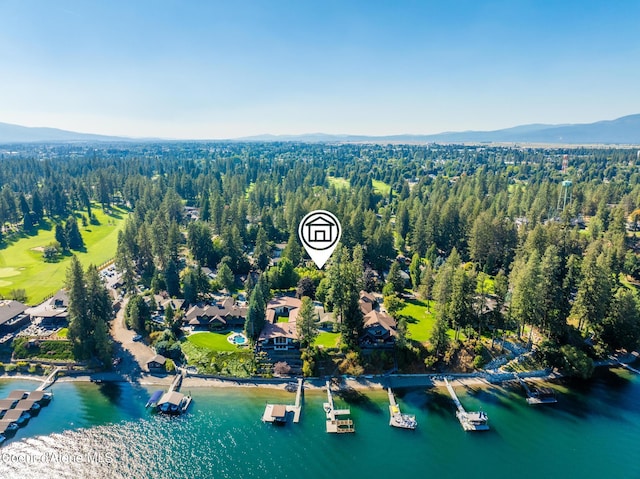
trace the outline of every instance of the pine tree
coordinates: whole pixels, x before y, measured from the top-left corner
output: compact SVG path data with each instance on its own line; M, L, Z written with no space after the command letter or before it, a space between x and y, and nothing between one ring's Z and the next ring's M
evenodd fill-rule
M56 241L60 244L60 246L63 250L67 250L68 248L68 244L67 239L64 228L60 223L57 223L55 227L55 237Z
M65 231L67 242L69 248L75 250L80 250L84 248L84 243L76 221L75 217L71 215L68 218L65 225Z
M312 345L318 333L317 326L317 316L311 298L306 296L302 297L301 306L297 319L296 324L299 342L302 348L306 348Z

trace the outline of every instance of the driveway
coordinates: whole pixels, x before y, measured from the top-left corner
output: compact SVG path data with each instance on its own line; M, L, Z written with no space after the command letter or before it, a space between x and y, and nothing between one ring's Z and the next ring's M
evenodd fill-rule
M136 376L143 372L147 372L146 366L146 362L156 354L151 348L141 341L133 341L133 338L137 333L126 328L124 314L128 300L126 298L111 325L111 334L114 340L115 352L117 356L122 358L122 362L115 369L125 375Z

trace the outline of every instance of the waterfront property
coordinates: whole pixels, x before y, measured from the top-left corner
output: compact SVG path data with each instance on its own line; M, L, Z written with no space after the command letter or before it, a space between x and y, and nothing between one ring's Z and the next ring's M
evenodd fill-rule
M540 404L549 404L556 403L557 399L554 390L550 388L545 388L532 386L530 387L523 379L519 377L517 373L514 373L515 378L517 379L525 391L526 395L526 399L527 403L531 405Z
M157 354L146 362L146 366L149 372L166 372L166 364L167 358L159 354Z
M486 413L482 411L474 412L467 412L460 402L454 390L446 378L444 379L446 387L453 401L457 408L456 416L465 431L482 431L489 430L488 421L488 417Z
M168 391L158 400L157 407L158 411L170 415L177 415L186 412L191 402L191 397L176 391Z
M238 305L232 297L226 297L221 301L217 302L213 305L196 305L191 307L186 313L183 320L184 324L194 330L213 330L243 328L247 315L247 307Z

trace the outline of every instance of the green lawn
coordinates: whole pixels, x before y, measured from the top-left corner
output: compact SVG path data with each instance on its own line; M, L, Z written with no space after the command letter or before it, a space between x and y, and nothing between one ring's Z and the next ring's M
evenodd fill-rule
M331 176L327 178L330 185L332 185L337 189L350 189L350 184L348 179L341 177L331 177ZM372 180L372 183L374 191L386 197L389 195L391 189L390 185L378 180Z
M233 333L202 332L198 333L192 334L187 337L187 341L198 347L214 351L237 351L238 347L228 341L226 337Z
M381 181L377 180L372 180L372 184L375 191L386 197L388 197L391 189L391 186Z
M341 333L336 333L323 331L318 334L315 340L315 346L322 347L326 349L333 348L337 347L337 343Z
M423 343L429 340L435 321L432 304L431 312L427 312L427 301L417 300L409 300L405 301L405 307L400 310L398 314L403 316L407 319L407 324L411 339Z
M349 189L350 185L349 181L345 178L341 177L328 177L329 184L334 186L337 189Z
M12 289L25 289L29 304L39 304L46 296L54 293L63 286L68 265L71 257L67 256L55 263L47 263L43 261L41 248L51 243L55 238L55 227L51 225L50 229L40 229L37 235L32 236L26 235L22 238L0 248L0 294L8 298ZM92 264L100 265L109 260L115 255L118 232L123 226L128 212L114 207L112 214L106 215L99 206L95 205L93 212L100 224L83 227L80 220L78 220L81 232L86 248L86 252L78 251L73 252L85 266Z

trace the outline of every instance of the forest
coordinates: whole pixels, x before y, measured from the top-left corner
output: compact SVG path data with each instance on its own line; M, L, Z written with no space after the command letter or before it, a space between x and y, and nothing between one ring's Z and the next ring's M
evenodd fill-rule
M134 299L140 286L196 304L212 290L244 291L250 302L245 332L255 341L265 320L265 304L275 292L297 290L300 295L318 301L339 317L340 350L353 369L374 367L375 355L362 350L358 341L363 317L357 306L360 291L383 293L385 309L398 321L394 353L384 361L383 369L419 372L455 367L482 367L508 335L534 347L537 364L588 377L594 362L619 349L634 350L640 341L640 315L637 290L640 273L638 233L640 210L640 157L635 150L608 148L530 148L487 146L269 143L228 143L163 143L92 145L14 145L0 148L0 220L3 243L22 230L36 230L46 217L62 231L71 230L72 248L81 247L73 217L80 212L92 219L92 205L107 209L116 205L131 211L114 247L116 267L123 273L124 288ZM340 219L343 232L340 246L324 270L319 270L308 260L297 238L298 221L315 208L331 211ZM416 320L409 305L423 304L432 323L426 337L412 338ZM303 359L310 375L323 354L308 337L304 344ZM272 264L274 246L286 243L279 263ZM204 276L203 267L218 272L215 281ZM197 212L196 218L185 216L185 206Z

